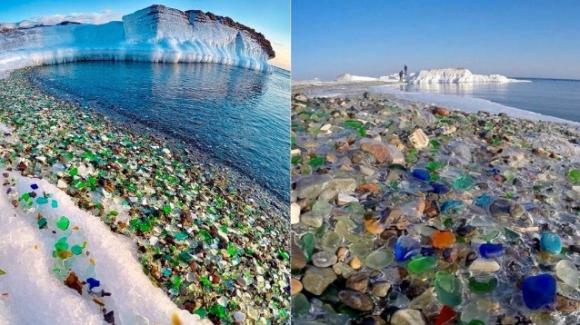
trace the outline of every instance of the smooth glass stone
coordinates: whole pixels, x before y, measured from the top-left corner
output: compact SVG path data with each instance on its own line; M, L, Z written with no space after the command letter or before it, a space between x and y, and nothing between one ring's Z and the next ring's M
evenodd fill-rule
M365 261L365 265L370 268L379 270L389 265L393 261L393 257L392 253L384 249L380 249L371 253L366 257Z
M412 176L420 180L427 181L430 179L430 175L428 171L424 169L417 168L412 170Z
M304 315L309 313L310 309L310 304L308 300L304 294L300 293L301 294L298 294L292 298L292 313L295 315Z
M38 218L37 224L38 222L39 229L43 229L43 228L47 227L47 219L43 217L42 216L39 220Z
M452 183L452 187L457 190L467 190L471 188L474 184L474 181L472 177L467 174L464 174L460 176Z
M505 250L502 244L485 243L481 245L480 244L479 250L480 256L484 258L493 258L498 257L504 254Z
M556 275L560 280L573 288L577 288L579 284L579 277L580 275L577 268L571 261L567 260L562 260L557 263L555 267L555 271Z
M573 169L569 171L568 176L568 177L572 183L572 184L576 185L580 185L580 169Z
M540 244L542 251L544 251L551 254L556 254L556 255L560 253L562 249L562 245L560 237L556 234L548 231L545 231L541 233Z
M480 196L476 198L475 197L474 204L477 206L484 209L489 207L492 201L492 197L491 196L487 194L484 194Z
M340 235L333 231L328 231L324 236L320 243L323 249L329 251L335 251L339 248L341 243L342 243L342 239Z
M458 278L453 275L446 272L441 271L436 273L434 285L438 300L444 305L455 306L460 305L462 301L462 286L461 282Z
M31 186L30 186L33 190L37 190L39 188L37 184L31 184Z
M434 231L431 237L432 242L432 246L438 249L443 249L452 247L455 243L456 239L454 234L450 231L444 231L436 230L438 231Z
M58 201L53 199L51 202L51 207L54 208L58 208Z
M556 300L556 280L552 275L546 273L533 276L529 276L525 278L522 284L522 290L524 302L529 309L537 309L554 304Z
M426 272L431 270L435 268L437 264L437 258L433 256L419 256L414 258L407 264L407 268L411 273L418 274Z
M188 234L184 232L179 232L175 234L174 239L178 241L180 241L184 240L188 238Z
M400 262L405 261L414 256L419 254L421 250L420 243L412 237L408 236L402 236L398 238L394 248L394 255L395 261Z
M36 203L39 205L43 205L48 203L48 198L44 197L39 197L36 199Z
M93 278L88 278L87 281L88 286L89 284L89 289L93 289L93 288L101 286L100 285L100 281L97 280Z
M448 200L444 202L443 202L441 206L441 212L444 214L455 212L459 212L464 206L464 205L463 201L459 200Z
M432 247L428 246L422 246L420 250L420 255L425 256L431 256L436 254L436 249Z
M442 183L431 183L431 185L433 189L432 191L437 194L445 194L449 192L450 190L450 188L446 185Z
M74 255L78 255L82 254L82 250L83 250L81 246L77 245L75 245L71 247L71 251Z
M67 230L70 224L70 222L68 218L64 216L62 216L57 220L56 224L57 228L64 231Z
M331 266L337 263L337 258L336 254L326 251L321 251L312 255L312 263L316 266L322 268L330 267Z
M493 277L485 278L481 278L471 277L468 282L468 286L471 291L475 293L482 294L490 292L494 290L497 286L498 282L497 278Z

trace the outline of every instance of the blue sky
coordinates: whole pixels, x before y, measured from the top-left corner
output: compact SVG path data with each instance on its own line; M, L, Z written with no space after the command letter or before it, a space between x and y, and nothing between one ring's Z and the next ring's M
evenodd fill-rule
M92 1L78 0L0 0L0 22L17 22L29 18L56 15L68 15L74 13L101 13L106 11L108 16L121 16L154 4L161 4L182 10L199 9L221 15L229 16L237 21L250 26L263 33L271 42L278 56L270 62L286 68L290 67L290 0L250 0L246 1L232 0L154 0L150 1L128 0L96 0Z
M572 0L503 1L495 0L455 0L391 1L367 0L363 1L347 0L292 0L292 39L293 79L300 80L318 77L324 80L332 79L344 72L362 75L377 76L399 71L405 63L411 72L426 68L465 67L477 73L496 73L519 77L540 77L580 79L580 1Z

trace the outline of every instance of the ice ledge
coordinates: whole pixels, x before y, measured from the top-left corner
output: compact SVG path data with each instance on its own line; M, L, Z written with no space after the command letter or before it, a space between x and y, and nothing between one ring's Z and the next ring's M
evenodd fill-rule
M29 66L77 61L108 60L122 60L173 63L184 62L202 62L234 65L257 70L271 70L268 62L275 54L269 41L260 33L229 18L195 10L185 12L160 5L154 5L123 17L123 21L97 25L64 22L49 26L30 23L24 24L3 24L0 29L0 79L12 70Z

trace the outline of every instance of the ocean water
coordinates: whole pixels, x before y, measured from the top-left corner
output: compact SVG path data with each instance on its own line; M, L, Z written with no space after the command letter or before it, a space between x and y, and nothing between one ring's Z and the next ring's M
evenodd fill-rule
M285 200L289 197L290 114L289 110L290 92L290 74L286 71L274 68L273 72L267 73L231 66L216 64L163 64L116 62L82 62L38 67L32 76L45 89L52 93L74 98L82 103L91 105L103 113L136 121L167 136L175 138L210 155L215 159L235 168Z
M542 79L524 79L532 82L523 82L500 84L444 84L422 85L408 85L400 89L409 92L416 92L431 93L472 97L485 99L497 103L524 110L551 116L571 121L580 122L580 80Z

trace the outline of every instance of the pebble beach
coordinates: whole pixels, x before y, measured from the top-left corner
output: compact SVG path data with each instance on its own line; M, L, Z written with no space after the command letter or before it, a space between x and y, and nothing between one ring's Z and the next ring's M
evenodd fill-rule
M578 289L580 189L580 131L577 125L528 120L502 114L467 112L360 91L323 97L310 96L308 85L293 89L292 116L292 201L291 205L292 241L292 314L294 323L373 324L577 324L579 320L580 293Z
M288 295L290 267L287 214L288 206L238 172L213 160L181 143L158 135L137 124L130 125L103 115L92 109L48 95L30 82L28 69L13 71L10 76L0 82L0 167L5 173L4 191L11 199L12 206L31 218L38 231L63 232L63 236L53 238L55 262L62 267L51 275L81 295L92 292L98 279L76 273L72 277L76 256L85 253L85 247L66 242L76 234L69 230L70 218L44 218L39 205L52 204L50 193L42 193L39 189L18 187L15 178L42 179L67 195L77 207L97 218L113 232L131 239L135 257L152 283L161 288L178 307L213 323L258 322L282 323L288 320L290 304ZM115 319L109 311L103 312L104 320L110 323ZM3 272L10 272L8 265L0 265Z

